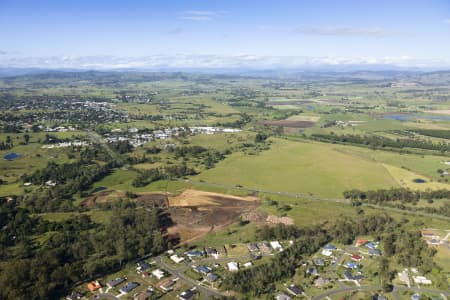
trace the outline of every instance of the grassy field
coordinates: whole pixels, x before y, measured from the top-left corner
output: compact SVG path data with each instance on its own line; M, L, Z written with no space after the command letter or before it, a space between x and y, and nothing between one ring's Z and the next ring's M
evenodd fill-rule
M240 153L234 154L225 160L217 164L216 168L207 171L195 177L195 179L224 184L232 186L237 185L258 189L296 193L309 193L325 197L341 197L344 190L355 188L370 189L398 187L398 184L381 164L362 158L337 151L328 145L320 143L295 142L278 139L274 139L270 150L264 151L258 155L250 156Z

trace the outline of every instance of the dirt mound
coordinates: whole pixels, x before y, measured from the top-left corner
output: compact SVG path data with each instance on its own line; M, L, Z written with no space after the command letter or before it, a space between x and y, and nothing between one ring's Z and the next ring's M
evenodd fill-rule
M315 122L309 121L304 121L286 120L280 120L276 121L269 121L263 122L263 124L273 126L278 126L292 128L306 128L313 127L315 124Z

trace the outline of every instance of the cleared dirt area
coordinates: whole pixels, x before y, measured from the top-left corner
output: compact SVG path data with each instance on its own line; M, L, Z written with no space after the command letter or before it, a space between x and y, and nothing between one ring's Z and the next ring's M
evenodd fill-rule
M182 244L199 238L213 231L222 229L239 219L241 215L255 210L259 204L259 199L253 196L241 197L188 189L178 196L169 197L169 213L174 224L168 230L169 235L174 239L178 240Z
M179 243L186 243L204 236L210 232L222 229L231 224L239 220L241 215L256 211L259 204L259 198L252 196L241 197L230 195L187 189L177 196L160 192L146 192L134 194L131 200L136 202L141 205L148 207L160 207L167 210L171 225L167 229L170 238ZM112 190L108 190L95 193L84 200L81 205L88 208L94 208L97 203L104 203L127 198L126 192Z
M196 190L188 189L179 195L174 197L169 197L169 203L170 207L189 206L228 206L241 205L241 202L254 202L260 200L256 197L252 196L242 197L209 192L202 191Z
M293 128L306 128L313 127L315 124L315 122L309 121L286 120L280 120L278 121L269 121L263 122L263 124L273 126L277 126Z

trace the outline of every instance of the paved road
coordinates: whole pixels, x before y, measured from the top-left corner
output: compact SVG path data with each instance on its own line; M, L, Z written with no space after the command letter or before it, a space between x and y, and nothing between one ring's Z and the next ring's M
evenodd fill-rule
M156 264L169 272L173 275L182 279L183 280L196 287L199 291L203 292L206 296L210 297L214 296L215 297L221 297L225 295L218 291L211 288L209 288L199 284L198 282L191 278L185 275L183 272L187 270L190 266L189 264L188 266L178 269L176 269L172 267L167 264L162 260L161 256L159 256L155 258L155 260Z
M86 133L93 143L99 144L109 155L112 159L117 161L119 162L121 158L118 155L118 154L113 151L107 144L103 138L96 133L89 130L86 131Z

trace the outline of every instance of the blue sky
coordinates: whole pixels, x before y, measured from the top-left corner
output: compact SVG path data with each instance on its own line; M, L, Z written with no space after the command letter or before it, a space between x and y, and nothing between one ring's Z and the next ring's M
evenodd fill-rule
M231 0L221 1L92 1L44 1L0 0L0 65L60 63L62 59L71 64L95 64L99 66L109 64L137 64L145 58L146 64L163 65L173 58L191 66L208 64L239 64L239 60L250 61L254 64L271 62L275 65L289 65L291 57L293 64L312 63L350 63L424 65L450 64L450 0L406 1L370 1L366 0L354 1L288 1L284 0L270 1Z

